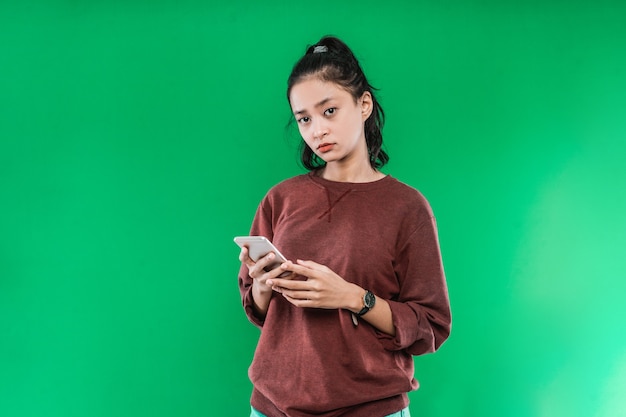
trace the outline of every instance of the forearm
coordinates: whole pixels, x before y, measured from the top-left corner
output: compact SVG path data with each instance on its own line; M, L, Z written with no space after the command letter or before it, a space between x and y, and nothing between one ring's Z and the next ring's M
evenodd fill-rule
M391 309L387 301L377 296L376 297L376 301L373 308L358 318L360 320L364 320L377 329L392 336L395 336L396 330L393 321ZM348 308L355 316L363 308L363 295L365 294L365 290L357 286L358 289L350 299L350 303Z
M258 317L264 318L266 316L268 309L270 300L272 296L272 289L262 284L258 283L258 281L254 280L251 291L252 291L253 306Z
M395 336L395 328L393 322L391 310L386 300L376 297L376 303L374 307L365 314L360 317L379 330L392 336Z

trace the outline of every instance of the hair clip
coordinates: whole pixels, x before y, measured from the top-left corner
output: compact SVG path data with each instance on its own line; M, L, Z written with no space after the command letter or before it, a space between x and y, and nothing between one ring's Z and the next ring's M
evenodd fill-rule
M323 45L317 45L319 46L315 46L313 50L313 53L319 53L328 52L328 47Z

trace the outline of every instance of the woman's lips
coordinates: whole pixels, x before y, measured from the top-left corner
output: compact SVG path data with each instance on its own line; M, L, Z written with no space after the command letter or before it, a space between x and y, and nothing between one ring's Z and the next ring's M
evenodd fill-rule
M325 153L331 150L334 146L334 144L330 143L322 143L317 148L320 152Z

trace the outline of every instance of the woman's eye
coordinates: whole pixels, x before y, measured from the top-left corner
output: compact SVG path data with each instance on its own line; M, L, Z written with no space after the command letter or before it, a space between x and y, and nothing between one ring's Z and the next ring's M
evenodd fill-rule
M327 115L331 115L335 113L336 112L336 108L330 108L325 111L326 116Z
M304 117L300 118L296 121L300 124L308 123L310 119L308 118L310 117Z

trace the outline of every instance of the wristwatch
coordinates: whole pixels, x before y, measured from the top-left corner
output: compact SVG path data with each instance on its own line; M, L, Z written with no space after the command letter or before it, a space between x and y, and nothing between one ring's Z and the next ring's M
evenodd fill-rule
M368 312L368 311L374 307L376 301L376 297L375 296L371 291L367 290L363 298L364 307L357 313L357 316L361 316Z

